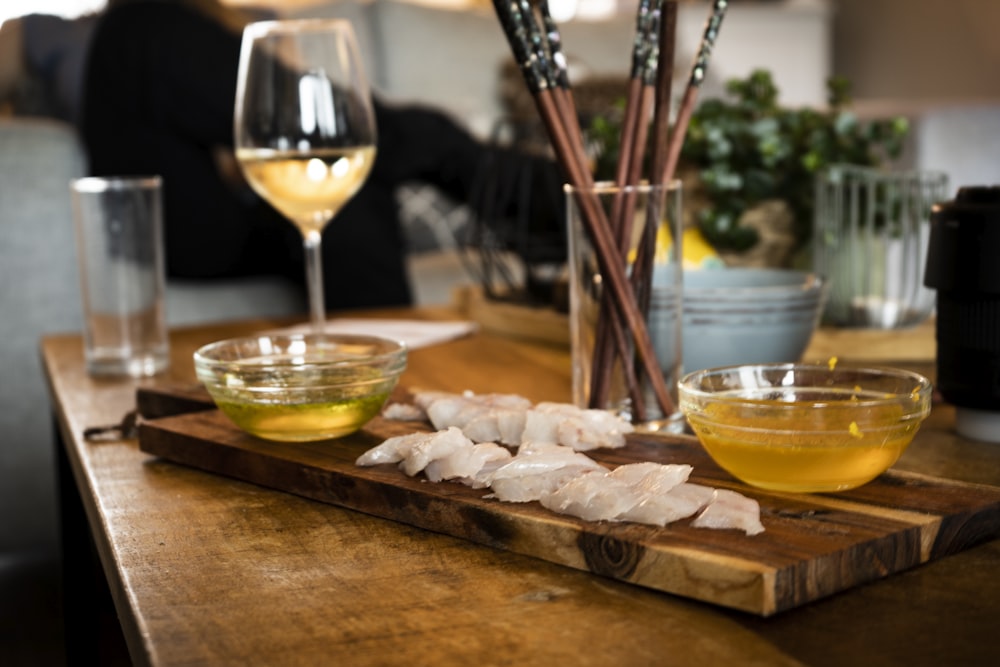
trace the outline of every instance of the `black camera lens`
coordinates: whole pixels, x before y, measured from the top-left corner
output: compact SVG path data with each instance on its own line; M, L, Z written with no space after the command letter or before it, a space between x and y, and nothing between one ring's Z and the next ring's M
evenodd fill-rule
M924 282L927 287L936 289L937 386L945 400L956 406L956 428L961 435L981 440L1000 442L1000 186L976 186L960 188L955 199L937 204L932 208L930 236Z

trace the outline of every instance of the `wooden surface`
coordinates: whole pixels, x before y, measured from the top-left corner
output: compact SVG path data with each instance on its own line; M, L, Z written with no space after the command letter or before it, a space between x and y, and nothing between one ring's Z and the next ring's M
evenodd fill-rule
M133 660L139 665L492 664L545 665L660 665L664 664L839 665L1000 664L1000 643L995 632L1000 613L1000 541L993 541L770 618L728 610L333 506L160 460L140 451L135 440L87 443L80 437L85 427L118 421L134 404L137 382L98 381L85 376L79 336L52 336L41 345L61 434ZM570 363L567 349L482 334L412 353L403 382L408 386L459 390L519 392L534 400L568 400ZM939 405L895 468L972 483L1000 485L1000 447L962 439L953 433L953 409ZM276 325L274 321L173 331L172 368L163 381L192 382L191 353L199 344ZM450 312L404 312L399 316L448 317ZM850 360L851 341L845 341L841 359ZM927 366L928 359L909 359L914 365Z
M570 332L568 316L549 307L531 307L487 298L479 285L467 285L455 290L452 301L463 317L477 323L484 331L509 337L566 346L570 345Z
M247 435L215 409L145 421L139 431L140 450L168 460L324 502L663 591L766 616L788 610L872 580L887 576L1000 536L1000 489L893 471L854 491L825 495L768 493L737 482L715 465L693 437L631 434L624 449L589 451L589 456L609 467L648 460L693 465L692 482L737 491L760 502L765 534L746 537L741 531L697 529L682 520L663 528L624 523L588 522L552 513L536 503L506 503L484 497L489 490L475 490L456 483L428 483L422 476L409 477L392 464L368 468L353 463L363 452L390 437L432 427L376 418L360 432L337 440L298 444L269 442Z

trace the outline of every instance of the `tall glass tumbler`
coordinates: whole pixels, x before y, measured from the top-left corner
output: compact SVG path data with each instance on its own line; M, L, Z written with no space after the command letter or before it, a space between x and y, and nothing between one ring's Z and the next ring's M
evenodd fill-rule
M681 374L682 303L681 218L682 188L679 181L661 185L644 184L620 188L608 183L598 183L593 190L583 191L566 185L568 225L570 320L573 402L579 406L612 410L649 430L678 430L681 417L676 410L677 384ZM618 259L630 283L640 287L632 290L653 346L660 374L672 402L670 414L665 413L643 371L638 352L631 338L626 342L625 355L620 354L615 343L602 344L612 333L613 304L604 297L609 290L588 225L586 207L581 205L588 199L599 203L601 220L612 227L620 244ZM609 358L594 350L614 349ZM631 372L638 373L638 382L628 381Z
M74 180L70 185L76 232L84 322L83 330L85 358L88 371L93 376L139 377L153 375L167 368L169 360L169 346L165 315L165 267L162 231L161 178L151 177L86 178Z
M830 290L823 317L825 323L836 326L888 329L912 326L924 321L934 309L934 292L923 286L923 272L930 232L930 212L933 205L948 198L947 176L941 173L920 171L888 172L872 168L837 164L817 176L814 229L814 270L830 280Z

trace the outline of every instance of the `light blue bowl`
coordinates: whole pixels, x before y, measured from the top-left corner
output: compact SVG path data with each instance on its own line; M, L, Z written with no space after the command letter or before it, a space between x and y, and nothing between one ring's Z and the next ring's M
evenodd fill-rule
M723 366L799 361L809 343L819 321L829 286L822 277L808 272L785 269L763 269L735 268L685 272L683 292L684 314L682 340L683 367L685 372Z

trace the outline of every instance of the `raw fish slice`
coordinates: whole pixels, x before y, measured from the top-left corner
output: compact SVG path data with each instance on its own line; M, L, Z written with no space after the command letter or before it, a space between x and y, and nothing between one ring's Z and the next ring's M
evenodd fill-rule
M622 514L621 519L646 524L664 526L675 521L693 516L706 505L705 495L700 493L691 494L666 492L662 494L642 494L642 500Z
M621 465L609 474L646 494L662 494L668 492L679 484L686 482L693 470L692 466L685 464L661 464L653 462L642 462Z
M499 433L499 442L512 446L518 446L522 443L526 420L527 410L503 410L497 414L497 422Z
M667 493L675 498L685 499L698 505L696 511L704 508L712 501L715 496L715 489L707 486L688 482L684 482L676 486Z
M500 441L500 432L496 412L487 409L486 411L475 416L461 427L464 433L474 442L496 442Z
M490 482L490 487L497 499L508 502L528 502L538 500L552 492L575 477L593 471L593 467L578 465L569 465L558 468L514 477L505 477L497 478L495 473ZM497 472L501 471L508 466L502 466Z
M470 448L474 445L458 428L453 427L445 430L436 432L429 437L414 444L401 463L400 466L407 475L414 476L423 470L431 462L449 455L462 448Z
M473 394L467 391L460 394L450 391L423 390L425 391L414 392L413 397L414 404L426 410L435 401L441 398L467 398Z
M547 402L542 402L527 412L523 440L549 441L572 447L580 452L602 447L615 448L625 446L625 434L634 431L632 424L608 411L593 409L583 409L570 404Z
M542 441L526 440L518 448L518 455L545 454L570 456L573 450L553 442Z
M426 409L437 400L446 399L458 399L484 406L509 409L529 409L533 403L525 397L515 394L491 393L477 394L471 391L465 391L460 393L437 391L422 391L414 394L414 401L419 407Z
M425 391L418 391L413 394L413 400L415 405L426 411L427 408L435 401L442 398L451 398L458 395L450 392L427 390Z
M548 443L532 443L528 446L519 449L518 454L494 473L494 479L509 479L547 472L568 466L574 466L593 470L608 471L605 467L583 454L576 452L570 448Z
M475 489L479 489L488 487L495 471L510 461L512 457L511 451L506 448L497 446L498 451L495 454L495 458L489 458L475 475L465 478L457 478L456 480ZM483 444L492 444L490 443L480 443Z
M693 516L708 505L714 497L715 489L707 486L685 482L681 482L664 493L645 493L641 502L628 510L621 518L628 521L663 526L674 521Z
M544 401L536 404L533 408L540 412L554 414L561 414L571 416L575 415L583 409L569 403L551 402Z
M474 394L469 391L462 394L439 395L426 402L424 409L435 428L441 429L453 426L463 427L477 417L488 413L492 410L528 410L531 406L530 400L516 394Z
M630 432L634 431L634 426L625 419L608 410L581 408L569 403L540 402L533 408L539 412L560 415L570 418L583 420L597 430Z
M476 416L462 427L466 435L475 442L494 442L512 445L520 444L525 421L525 410L499 408L489 410Z
M626 444L625 435L634 431L633 425L611 413L603 410L579 410L575 416L567 415L569 418L559 424L558 431L558 440L561 444L572 447L579 451L586 451L599 448L620 448Z
M384 408L382 412L382 417L386 419L397 421L423 421L426 417L426 413L419 406L402 403L391 403Z
M494 463L492 470L499 466L499 461L509 461L512 456L509 450L494 443L481 443L468 447L462 447L444 457L433 460L425 467L424 472L428 479L433 482L455 479L466 479L473 480L488 463Z
M551 492L570 479L586 471L595 471L606 472L607 469L588 457L569 448L549 443L528 443L520 448L517 455L491 475L490 486L499 499L514 502L523 502L540 499L544 495Z
M452 427L462 427L478 415L487 412L489 407L470 401L460 395L435 399L426 409L427 416L435 428L440 430Z
M553 412L546 412L530 409L525 412L525 422L519 445L526 442L558 444L558 426L563 417Z
M467 391L465 396L476 403L490 407L499 409L522 410L526 410L532 407L532 402L528 399L522 396L515 394L492 393L484 394L473 394Z
M375 447L368 450L356 459L356 465L363 466L372 466L385 463L397 463L404 460L414 446L424 440L431 438L435 434L424 432L414 433L391 437Z
M737 529L742 530L748 535L754 535L764 532L765 528L760 520L760 510L759 503L755 500L733 491L725 489L716 489L712 500L702 512L690 523L693 527L719 529Z
M551 493L540 498L542 505L558 513L571 515L588 521L619 520L622 515L641 501L642 495L626 483L608 474L589 471L570 480Z

